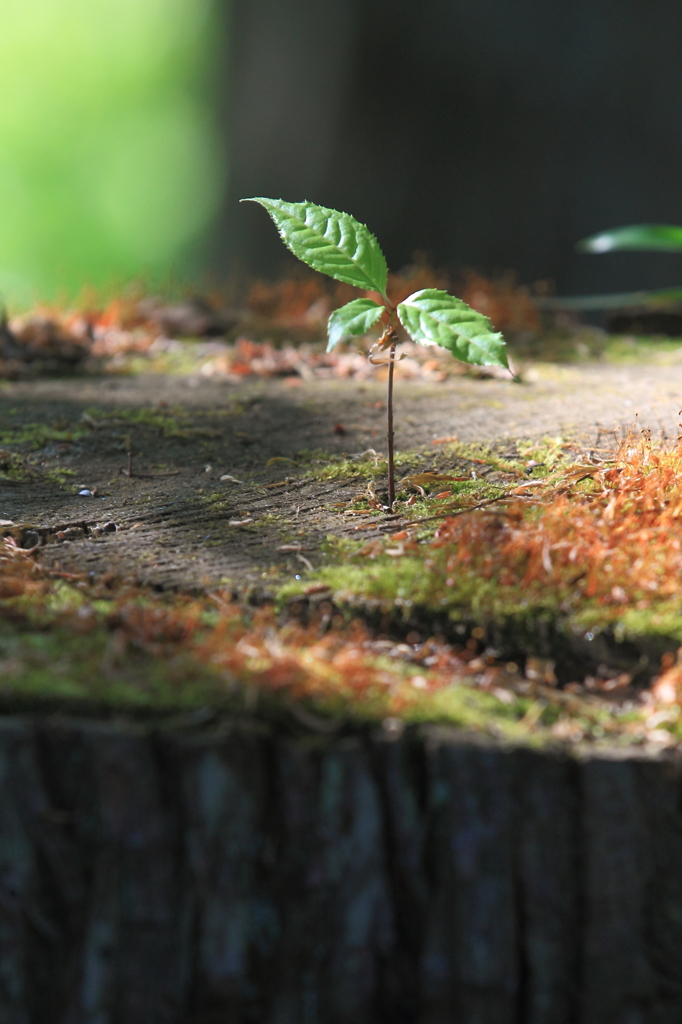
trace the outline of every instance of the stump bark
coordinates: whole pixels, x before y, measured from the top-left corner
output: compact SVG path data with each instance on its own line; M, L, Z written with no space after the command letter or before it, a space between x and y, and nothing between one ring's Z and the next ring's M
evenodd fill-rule
M682 1019L682 822L677 757L598 752L582 757L512 748L431 726L396 736L381 730L342 736L288 735L254 719L194 730L57 718L25 717L0 720L0 1024L567 1024L678 1024Z

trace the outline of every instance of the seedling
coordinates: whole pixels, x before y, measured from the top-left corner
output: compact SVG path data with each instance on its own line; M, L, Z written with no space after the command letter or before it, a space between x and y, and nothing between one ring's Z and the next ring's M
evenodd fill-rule
M374 351L387 353L388 373L387 409L388 503L392 509L395 499L393 405L393 380L399 323L416 343L441 345L460 361L468 364L508 366L504 339L501 334L494 332L488 318L444 290L430 288L417 291L396 306L387 295L388 268L377 239L366 227L349 215L308 202L295 203L259 197L242 201L255 201L265 208L277 227L282 240L292 253L315 270L365 291L365 296L353 300L332 313L328 322L328 352L346 337L364 335L380 322L384 331L370 352L370 360L375 362Z
M576 248L580 253L597 254L624 251L662 251L682 253L682 226L642 224L606 230L577 242ZM682 287L671 287L662 289L602 295L535 299L537 306L548 309L571 309L587 311L624 308L629 306L654 305L682 299Z
M662 251L682 253L682 227L669 225L648 225L644 224L607 230L582 240L576 245L579 252L598 254L619 251ZM635 293L634 297L626 296L617 296L621 306L625 297L633 303L666 300L679 300L682 296L682 288L674 287L652 291Z

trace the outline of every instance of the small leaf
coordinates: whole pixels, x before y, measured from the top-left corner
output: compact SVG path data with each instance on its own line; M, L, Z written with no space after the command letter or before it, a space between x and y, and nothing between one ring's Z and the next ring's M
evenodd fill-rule
M480 365L499 365L508 368L504 337L493 331L489 319L471 308L463 301L440 289L424 289L414 293L398 306L397 311L401 322L414 341L422 343L435 343L449 350L454 357L465 363Z
M327 352L331 351L343 337L351 335L361 335L367 333L382 315L384 308L369 298L360 298L350 302L332 313L328 321L328 343Z
M576 247L579 251L589 253L602 253L612 251L634 250L643 251L682 251L682 227L666 225L634 225L601 232L578 242Z
M267 210L278 229L281 239L296 256L317 271L324 273L340 281L365 289L374 290L385 296L388 270L385 259L375 236L362 224L349 215L308 202L294 203L260 197L244 200L257 202Z

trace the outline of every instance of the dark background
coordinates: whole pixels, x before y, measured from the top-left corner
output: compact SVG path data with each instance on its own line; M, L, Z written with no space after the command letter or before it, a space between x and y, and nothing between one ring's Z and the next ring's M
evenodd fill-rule
M433 262L494 272L513 269L521 282L552 278L561 294L662 286L682 282L682 257L668 254L576 255L573 244L588 233L629 223L682 221L682 4L677 0L390 0L234 0L222 80L230 161L229 191L212 250L214 265L227 270L236 258L250 271L272 275L282 264L282 246L266 213L251 204L237 205L238 198L261 195L297 201L307 199L352 213L376 233L394 270L408 262L416 249L426 250Z

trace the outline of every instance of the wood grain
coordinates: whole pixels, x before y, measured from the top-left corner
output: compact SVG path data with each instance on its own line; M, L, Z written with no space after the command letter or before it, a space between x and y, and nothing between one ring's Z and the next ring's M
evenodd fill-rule
M433 726L396 733L379 729L334 737L277 731L261 721L227 721L210 728L165 728L54 717L0 720L0 1024L451 1024L674 1024L682 1019L682 823L679 764L675 757L620 751L577 756L504 747L495 742Z

